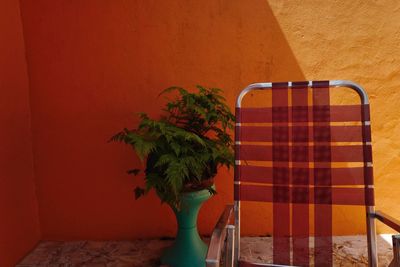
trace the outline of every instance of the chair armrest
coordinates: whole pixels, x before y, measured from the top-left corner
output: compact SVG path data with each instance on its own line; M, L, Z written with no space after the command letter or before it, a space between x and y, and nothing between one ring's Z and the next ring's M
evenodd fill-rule
M221 252L225 239L227 230L227 226L231 218L233 211L233 205L227 205L225 208L216 225L211 236L210 242L206 258L206 263L207 267L219 266L221 256Z
M376 211L376 212L372 214L373 217L381 221L381 222L395 230L395 231L400 232L400 221L380 211ZM393 235L392 237L393 249L394 258L393 259L389 266L390 267L395 267L400 266L400 235Z
M390 227L398 232L400 232L400 221L380 211L376 211L373 215L373 217L377 219L386 225Z

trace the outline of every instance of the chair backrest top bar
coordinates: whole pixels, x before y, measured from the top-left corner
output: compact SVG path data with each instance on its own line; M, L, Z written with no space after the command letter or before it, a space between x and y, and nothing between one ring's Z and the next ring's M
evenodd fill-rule
M364 104L369 104L369 101L368 96L365 90L358 84L354 82L347 80L330 80L329 82L328 80L329 86L330 87L345 87L353 89L361 96L362 102ZM240 108L242 100L247 93L253 90L256 90L271 89L273 84L272 82L268 82L264 83L254 83L249 85L244 89L241 92L237 98L236 103L236 107ZM314 81L307 81L301 83L307 83L307 87L312 87ZM292 84L296 84L298 82L294 82L288 81L290 82L287 82L289 88L290 88L294 85ZM316 81L319 82L321 81Z

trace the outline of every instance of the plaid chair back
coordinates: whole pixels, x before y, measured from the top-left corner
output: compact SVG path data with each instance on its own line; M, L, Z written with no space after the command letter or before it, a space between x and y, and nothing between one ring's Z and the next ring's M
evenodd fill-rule
M271 202L273 207L273 264L304 266L310 266L310 218L314 219L314 253L313 257L315 266L332 266L332 205L362 205L368 207L374 206L371 141L370 121L368 104L337 105L331 105L330 89L328 81L304 82L282 83L273 83L271 88L272 106L264 107L237 107L236 144L235 188L234 193L235 201ZM310 204L313 208L313 216L310 217Z

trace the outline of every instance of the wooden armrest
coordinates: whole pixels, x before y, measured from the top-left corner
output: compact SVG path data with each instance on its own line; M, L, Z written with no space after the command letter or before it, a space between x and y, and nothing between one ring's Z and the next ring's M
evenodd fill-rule
M219 266L220 259L222 246L225 240L226 234L226 229L229 222L231 218L233 211L233 205L227 205L224 210L217 223L214 229L211 237L209 246L206 258L206 262L207 266Z
M373 215L373 217L379 220L385 224L398 232L400 232L400 221L380 211L376 211Z

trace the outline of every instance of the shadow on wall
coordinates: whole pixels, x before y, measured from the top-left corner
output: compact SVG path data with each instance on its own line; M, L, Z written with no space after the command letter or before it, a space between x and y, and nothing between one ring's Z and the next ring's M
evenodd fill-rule
M26 64L21 20L18 1L10 0L0 2L0 89L1 93L0 102L0 231L0 266L5 267L13 266L22 256L33 248L40 239L40 230L35 189L32 149L29 98L29 83Z
M33 142L43 239L120 239L174 235L175 223L171 211L165 206L161 206L154 194L139 201L134 201L133 190L135 183L142 183L125 174L125 170L140 164L134 153L124 146L106 143L109 137L124 127L135 127L138 120L133 113L144 111L156 117L164 100L156 97L161 90L171 85L192 86L197 84L223 88L232 109L238 92L249 83L262 81L303 80L304 76L297 63L267 2L262 0L248 2L236 0L202 1L193 0L157 1L72 1L22 0L21 5L31 87L31 101L33 117ZM222 170L217 180L218 195L206 204L200 214L200 230L204 233L209 233L224 205L233 200L233 174ZM255 227L248 231L257 232Z

